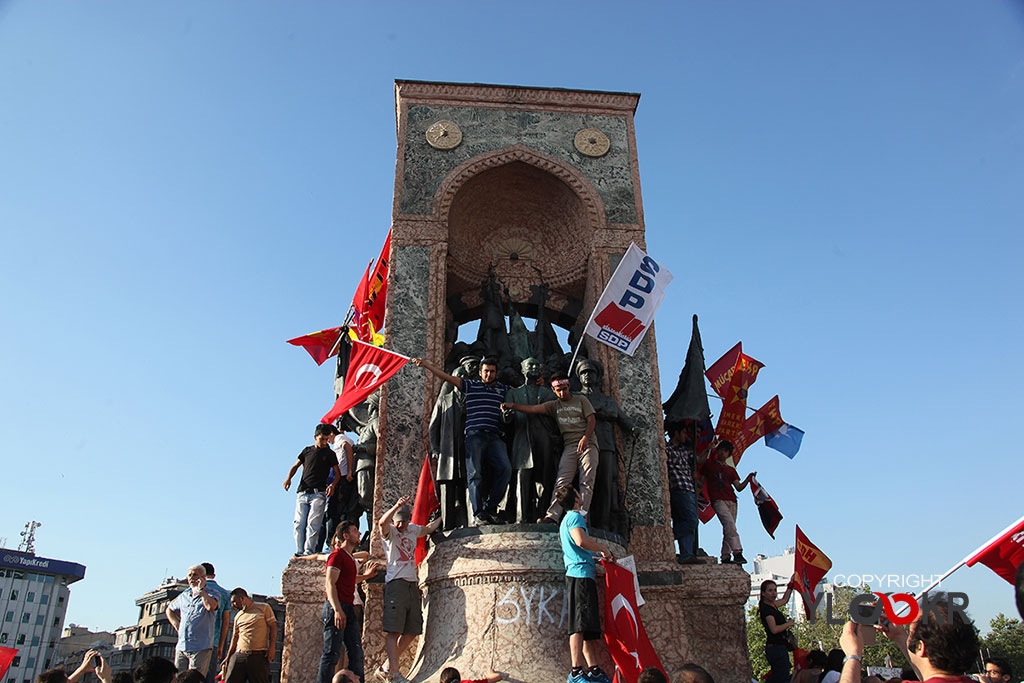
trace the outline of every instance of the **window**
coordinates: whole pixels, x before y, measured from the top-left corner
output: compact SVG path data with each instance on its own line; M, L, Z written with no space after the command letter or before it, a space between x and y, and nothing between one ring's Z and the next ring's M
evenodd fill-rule
M13 620L14 615L14 611L12 610L6 613L5 621L9 622Z
M19 591L15 590L11 590L9 599L12 601L17 600L19 596Z
M40 597L40 605L44 605L48 604L50 595L46 593L42 593Z
M37 647L40 643L40 637L38 636L33 636L31 643L31 646L35 647L36 645Z
M28 623L31 616L29 612L23 612L22 623Z
M38 626L43 624L44 619L44 615L40 614L38 614L36 620L36 625Z
M29 668L34 668L36 663L36 658L30 656L27 660L26 666Z
M7 642L8 638L8 634L6 633L0 633L0 644L3 644Z
M26 639L26 635L24 634L20 634L17 636L16 643L18 645L22 645L24 644Z
M13 661L12 659L11 666L14 667L20 667L21 660L21 656L14 656Z
M35 601L35 594L33 591L29 591L26 597L26 601L30 603Z
M56 617L54 617L52 625L56 627L57 626L60 624L60 617L58 616Z
M64 596L59 596L58 599L58 605L63 605L65 599Z
M17 570L13 570L12 575L14 579L25 579L25 573L21 571Z
M45 583L48 584L53 584L54 582L54 578L53 576L47 575L45 578Z

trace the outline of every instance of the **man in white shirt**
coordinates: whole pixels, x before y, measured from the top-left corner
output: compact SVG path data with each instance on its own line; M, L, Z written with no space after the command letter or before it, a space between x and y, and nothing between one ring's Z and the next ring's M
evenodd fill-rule
M339 430L333 437L330 446L337 456L340 479L334 482L334 493L327 501L324 515L325 521L319 534L317 547L321 549L332 539L336 528L342 520L359 520L359 513L356 508L357 498L354 456L354 441Z
M426 526L411 524L410 496L404 496L377 521L386 557L386 569L383 602L383 628L388 659L386 670L383 665L376 673L377 679L386 683L408 683L408 679L400 675L398 668L400 657L422 631L421 595L418 586L418 577L415 562L416 539L434 532L440 524L440 516Z

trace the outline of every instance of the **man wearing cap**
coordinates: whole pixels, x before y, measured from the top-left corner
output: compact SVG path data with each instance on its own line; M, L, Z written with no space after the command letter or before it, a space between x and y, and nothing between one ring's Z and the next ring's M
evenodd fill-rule
M407 679L399 674L398 668L400 657L422 631L421 599L415 562L416 539L434 532L440 524L440 517L425 526L411 524L410 496L404 496L379 519L378 523L386 558L385 585L383 595L383 628L386 637L387 667L382 666L376 673L377 678L386 683L407 683Z
M294 538L296 545L295 556L310 555L318 551L319 533L324 514L327 499L333 494L335 483L327 484L328 471L334 470L334 483L342 479L336 455L330 446L331 439L339 431L331 424L317 424L314 434L314 444L303 449L289 471L283 486L287 492L290 488L292 479L301 467L302 473L299 485L294 520Z
M533 414L547 414L555 417L563 439L563 450L559 464L555 489L570 486L577 473L579 477L580 511L586 516L591 503L599 460L598 443L594 433L596 425L595 411L586 397L571 394L568 377L563 373L557 373L552 376L551 385L557 399L537 405L526 405L514 403L504 403L500 408ZM557 524L564 510L557 500L553 500L544 517L537 521Z
M487 357L480 362L479 371L480 379L461 378L450 375L423 358L412 358L411 363L425 368L437 377L447 382L465 394L466 417L465 424L465 441L468 490L477 525L499 523L496 516L497 508L504 496L511 477L511 467L505 443L501 436L499 424L501 413L500 406L510 387L497 380L497 360ZM483 466L487 468L493 478L487 482L482 481Z

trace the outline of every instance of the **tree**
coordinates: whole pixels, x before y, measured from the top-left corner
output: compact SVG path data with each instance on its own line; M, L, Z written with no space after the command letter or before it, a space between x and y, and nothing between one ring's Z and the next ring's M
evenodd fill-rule
M1013 680L1020 680L1024 670L1024 624L1019 619L1006 617L1003 613L1000 613L990 621L990 632L985 636L981 638L981 647L983 654L987 657L1002 657L1010 663L1014 676Z

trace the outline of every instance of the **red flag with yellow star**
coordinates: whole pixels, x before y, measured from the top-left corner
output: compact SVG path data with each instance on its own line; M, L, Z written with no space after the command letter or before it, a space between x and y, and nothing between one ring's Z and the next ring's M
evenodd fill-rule
M729 383L723 394L723 404L715 433L721 439L735 443L743 432L746 421L746 403L749 387L755 382L758 371L764 366L760 362L741 352L737 352ZM734 461L736 456L734 451Z
M310 355L318 365L322 365L328 358L336 354L338 350L336 345L343 332L343 327L337 327L316 332L288 340L287 343L305 348Z
M777 394L759 409L744 422L743 429L736 437L734 444L733 460L734 464L738 464L745 449L761 437L774 432L785 424L780 414L779 398Z

